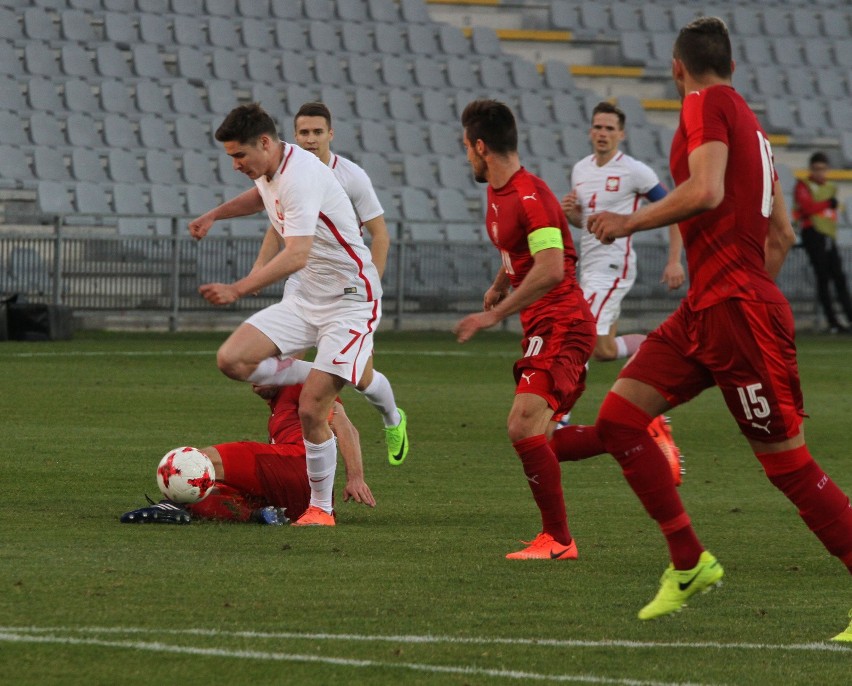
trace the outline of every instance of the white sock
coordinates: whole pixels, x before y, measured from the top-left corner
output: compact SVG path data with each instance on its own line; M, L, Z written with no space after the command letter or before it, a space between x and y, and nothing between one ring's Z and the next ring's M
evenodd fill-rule
M645 340L646 336L643 334L629 334L622 336L615 337L615 342L617 350L617 354L616 359L622 359L633 355L638 349L641 343Z
M260 385L266 385L285 386L304 383L312 367L311 363L293 358L285 358L271 357L262 360L247 379L250 382Z
M307 471L311 492L310 505L318 507L331 514L333 510L333 498L334 480L337 458L337 452L336 439L333 437L321 444L310 443L307 439L304 440L307 462Z
M379 412L382 416L385 427L397 426L401 421L401 416L397 409L392 388L386 376L374 369L373 376L373 380L367 388L360 392Z

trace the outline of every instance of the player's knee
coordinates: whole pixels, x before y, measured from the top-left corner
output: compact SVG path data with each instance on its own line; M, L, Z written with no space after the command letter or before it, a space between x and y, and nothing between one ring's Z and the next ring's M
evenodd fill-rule
M536 425L532 417L519 412L512 412L507 421L507 431L510 442L514 443L542 432L536 430Z
M602 404L596 423L596 429L607 451L618 457L626 445L632 446L636 443L636 439L644 435L651 418L634 405L615 393L609 393Z
M225 346L222 346L217 353L217 365L220 371L231 379L243 381L246 380L253 370L240 359L240 357Z
M612 361L616 359L618 354L617 347L614 338L599 336L592 354L593 359L601 362Z

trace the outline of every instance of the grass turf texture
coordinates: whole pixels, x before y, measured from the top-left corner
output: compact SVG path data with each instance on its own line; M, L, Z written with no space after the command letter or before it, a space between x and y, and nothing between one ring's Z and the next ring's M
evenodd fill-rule
M675 436L686 456L687 474L681 492L701 538L726 568L725 586L669 618L643 624L635 614L654 594L667 559L662 539L608 456L562 465L570 524L579 546L578 562L506 561L503 556L539 531L539 517L503 426L512 397L511 365L519 349L518 336L487 332L461 347L447 334L381 333L375 363L392 380L399 404L408 411L411 452L403 467L388 466L378 415L352 391L343 393L348 412L361 432L367 478L379 503L375 510L338 501L338 527L329 530L195 522L187 527L121 525L117 516L157 494L154 471L160 457L171 447L265 437L266 410L245 385L226 380L214 366L220 334L80 334L72 342L0 344L3 497L0 518L0 662L5 683L35 684L264 683L472 684L511 683L522 677L546 681L609 683L791 684L846 683L852 649L822 641L843 629L852 600L849 576L809 532L786 499L768 483L714 390L672 413ZM847 493L852 492L848 453L850 401L849 338L817 337L799 340L809 443L816 457ZM590 423L620 364L592 364L588 389L571 418L576 423Z

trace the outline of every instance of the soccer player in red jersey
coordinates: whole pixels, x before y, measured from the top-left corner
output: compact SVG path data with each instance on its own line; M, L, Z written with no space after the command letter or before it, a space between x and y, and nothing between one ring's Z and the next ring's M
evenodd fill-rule
M454 329L462 344L478 332L519 311L524 333L522 347L525 356L514 364L516 395L507 421L509 437L520 459L542 519L542 530L525 549L506 555L510 559L576 559L578 550L568 528L559 463L545 435L554 412L567 413L585 388L585 367L596 341L595 322L575 277L576 254L566 220L558 200L544 182L522 168L517 151L517 129L513 114L505 104L492 100L477 100L469 103L462 114L463 140L475 180L488 183L486 222L487 232L502 257L502 267L484 297L483 311L463 318Z
M789 304L773 281L794 238L766 134L741 96L730 86L733 67L728 29L719 18L703 17L682 28L673 48L672 75L683 101L680 123L673 140L670 163L676 188L664 198L629 215L603 213L591 216L587 228L605 243L638 231L679 223L686 251L691 286L683 303L642 345L633 361L625 366L603 403L595 426L607 450L617 459L629 484L667 539L672 562L663 576L659 594L639 612L640 619L651 619L678 611L693 594L716 586L724 575L721 565L701 544L682 505L664 457L645 429L652 418L693 398L708 387L719 386L729 410L772 483L789 498L821 543L852 572L852 512L849 499L813 459L804 440L802 421L804 415L794 340L794 323ZM835 639L852 640L852 626Z
M310 498L304 441L298 411L302 385L282 386L253 386L254 391L268 403L271 413L268 422L269 443L243 441L219 444L201 449L211 460L215 469L216 488L203 500L183 507L196 518L275 524L283 522L282 512L297 525L301 525L296 520L308 509ZM341 403L335 402L333 412L329 419L330 426L336 437L347 475L342 498L375 507L375 500L364 478L358 431L348 418ZM121 518L124 523L188 523L190 519L177 504L161 503L127 513Z

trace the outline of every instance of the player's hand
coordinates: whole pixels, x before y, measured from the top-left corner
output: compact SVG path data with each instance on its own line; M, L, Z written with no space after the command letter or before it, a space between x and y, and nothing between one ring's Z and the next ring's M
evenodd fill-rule
M458 343L464 343L471 339L475 334L479 330L491 327L497 323L498 319L492 309L484 312L471 314L464 318L454 327L453 332L456 334Z
M485 293L483 301L483 310L487 311L491 309L501 302L507 296L507 291L496 288L492 285Z
M685 272L682 264L680 262L667 264L663 272L660 282L665 283L670 290L674 290L680 288L685 281Z
M364 504L370 507L375 507L376 503L375 499L369 487L362 478L357 477L348 479L342 495L345 503L353 499L355 502Z
M587 224L587 230L596 236L601 243L610 244L617 238L628 236L631 232L625 226L630 215L624 215L607 212L602 212L588 216Z
M214 219L205 214L191 221L188 226L190 235L197 240L200 240L205 237L214 223Z
M216 305L224 305L231 304L240 298L239 294L236 288L232 284L214 283L209 284L205 284L199 287L199 293L210 303Z
M568 217L577 209L577 194L574 189L562 197L560 204L564 214Z

